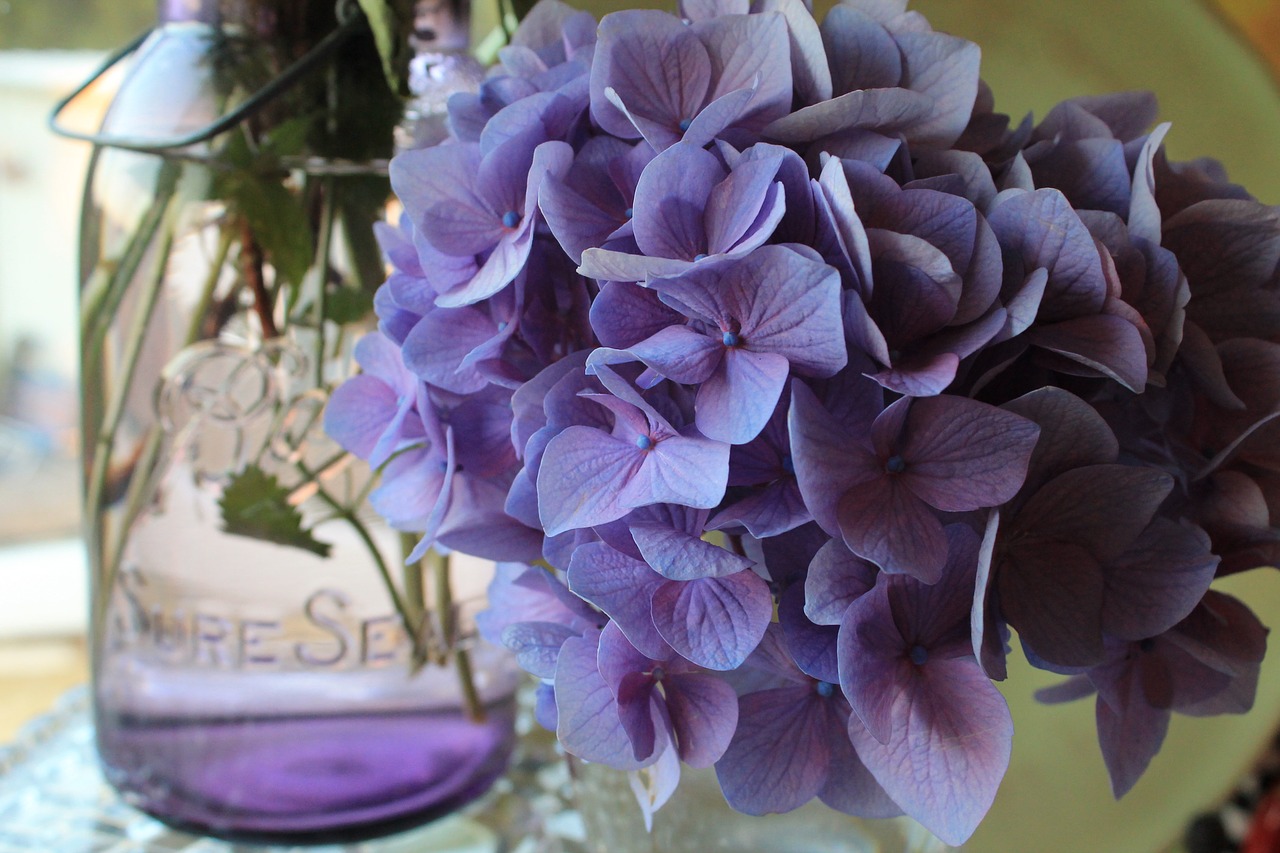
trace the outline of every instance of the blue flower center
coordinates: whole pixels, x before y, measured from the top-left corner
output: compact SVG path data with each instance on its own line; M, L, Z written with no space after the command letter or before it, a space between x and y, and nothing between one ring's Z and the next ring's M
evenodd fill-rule
M514 228L521 222L521 215L512 209L502 215L502 223L505 228Z
M911 662L917 666L921 666L925 664L928 659L928 651L922 646L916 643L910 650L909 655Z
M829 682L821 681L816 684L815 689L818 695L824 698L828 698L835 694L835 685Z
M666 674L664 669L660 666L657 666L651 672L651 676L655 682L659 682L663 680Z
M886 472L893 474L899 474L906 470L906 464L904 459L898 455L894 455L889 458L886 463Z
M703 253L699 253L695 255L693 261L700 261L706 258L707 254Z
M634 214L634 209L631 207L627 207L624 213L625 218L628 220L632 219Z
M691 125L692 119L686 118L680 121L678 125L679 129L682 133L687 131Z
M739 345L740 339L736 333L729 331L725 331L722 338L724 346L729 347L735 347Z
M499 322L497 328L499 332L505 331L508 325L508 323L504 321Z
M781 464L784 471L788 474L795 474L794 460L790 454L783 456Z
M639 435L636 440L635 443L638 448L642 450L648 450L654 445L650 437L646 435Z

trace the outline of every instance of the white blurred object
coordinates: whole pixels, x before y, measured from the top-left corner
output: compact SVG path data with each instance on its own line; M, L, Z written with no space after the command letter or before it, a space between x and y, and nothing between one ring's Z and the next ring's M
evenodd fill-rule
M75 420L77 377L77 226L82 182L90 150L88 145L61 140L48 131L44 122L55 101L92 73L102 59L98 53L46 51L0 51L0 248L0 387L6 407L0 437L0 581L0 638L83 634L87 607L87 576L82 543L76 538L79 496L74 437L67 434ZM80 127L95 126L108 100L106 88L95 87L67 114L67 122ZM23 364L14 363L19 352L26 353Z
M85 634L88 603L87 570L83 544L77 538L11 545L0 549L0 587L6 594L0 597L0 639L24 637L80 635Z

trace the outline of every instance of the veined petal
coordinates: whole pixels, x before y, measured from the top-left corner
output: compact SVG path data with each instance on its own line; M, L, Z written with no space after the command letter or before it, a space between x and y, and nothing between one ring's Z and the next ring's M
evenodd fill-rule
M653 620L663 638L679 653L700 666L723 671L738 668L760 642L772 616L773 602L766 582L752 571L746 570L733 575L687 581L666 581L653 594Z
M686 325L670 325L647 339L628 347L627 352L664 377L683 384L697 384L706 381L715 371L725 354L726 349L721 342L698 332Z
M1001 504L1011 499L1022 485L1040 429L1035 423L1010 412L964 398L948 396L915 399L911 407L900 452L905 468L900 475L907 488L934 507L946 511L966 511Z
M771 416L789 376L789 363L783 355L720 345L721 359L716 369L699 388L695 404L697 426L702 433L710 438L732 444L743 444L757 437Z
M923 677L904 681L893 708L894 725L887 743L882 743L851 721L849 732L857 753L892 800L946 843L957 847L969 838L989 809L1008 765L1013 731L1012 719L1004 699L972 659L934 660L922 667Z
M670 676L666 682L666 708L672 723L680 758L694 768L710 767L723 755L736 730L738 719L738 698L732 687L720 677L706 673L689 673Z
M605 764L623 770L637 769L647 762L635 760L632 746L619 718L617 701L599 671L597 660L599 633L592 631L585 635L567 640L562 648L557 665L555 679L555 693L558 710L557 738L567 751L586 760Z
M636 523L631 525L631 534L645 560L653 570L669 580L686 581L709 577L724 577L751 567L754 561L705 541L695 534L655 524Z
M543 455L538 474L539 513L547 535L552 536L577 527L587 527L621 518L631 507L622 504L624 487L637 477L646 459L646 451L600 430L584 426L570 426L550 441Z
M651 659L664 659L669 652L652 621L650 599L664 580L646 565L599 542L594 542L579 546L573 553L567 574L570 589L577 595L598 607L611 617L616 625L635 648Z
M872 589L879 571L875 565L857 556L841 540L833 539L820 548L810 564L805 580L805 614L816 623L823 625L839 625L849 605Z
M724 178L724 169L710 152L689 144L676 144L662 152L645 167L636 188L633 225L637 245L645 255L663 258L692 260L699 254L708 252L708 237L704 220L707 205L714 188Z
M738 727L728 748L716 766L716 773L723 793L730 806L739 812L754 815L791 811L813 798L822 788L828 777L828 753L826 744L831 736L820 703L824 702L811 685L773 689L749 693L739 698Z
M941 576L947 553L947 545L941 524L931 508L903 483L891 475L870 479L851 488L839 501L838 515L840 530L848 547L860 556L876 564L888 573L912 575L925 583L936 583Z
M627 10L606 15L600 22L591 75L591 115L608 133L625 138L634 138L638 135L630 123L604 99L604 89L612 86L635 114L675 127L681 120L691 118L705 101L711 85L711 64L705 45L675 17L662 12L645 10Z
M829 535L840 536L838 506L843 495L853 486L877 475L875 455L868 448L849 441L848 434L819 401L812 391L800 381L794 380L791 385L792 403L788 418L788 429L791 440L791 453L800 490L815 519Z

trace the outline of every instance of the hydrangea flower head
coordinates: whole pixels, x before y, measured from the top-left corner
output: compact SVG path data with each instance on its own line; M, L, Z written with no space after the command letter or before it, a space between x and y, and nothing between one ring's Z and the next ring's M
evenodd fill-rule
M681 765L713 767L728 804L750 815L792 810L812 799L865 818L907 814L948 844L961 845L983 820L1009 765L1015 722L997 687L1012 653L1069 679L1041 695L1048 702L1096 696L1098 742L1117 797L1131 788L1156 755L1172 714L1244 713L1253 702L1267 631L1244 603L1210 588L1216 576L1280 564L1280 272L1280 218L1207 161L1171 162L1154 99L1145 92L1071 99L1036 120L1010 121L979 77L979 47L935 30L902 0L842 0L819 22L802 0L683 0L679 14L629 9L595 20L556 0L541 0L478 91L451 101L452 139L394 159L390 174L407 214L378 233L393 271L375 300L379 327L356 348L362 371L333 393L325 425L344 447L382 471L372 504L394 526L441 545L501 561L480 628L540 680L538 717L573 755L631 772L646 819L677 791Z

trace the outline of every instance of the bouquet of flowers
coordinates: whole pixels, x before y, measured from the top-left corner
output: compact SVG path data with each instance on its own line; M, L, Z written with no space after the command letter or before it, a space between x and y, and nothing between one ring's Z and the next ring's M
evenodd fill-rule
M818 23L803 0L685 0L678 15L633 9L594 19L555 0L541 0L524 21L477 93L450 100L451 140L392 160L391 179L406 214L379 234L394 271L375 298L380 326L356 348L363 371L336 390L325 414L329 433L382 473L371 504L393 527L422 534L414 560L434 545L500 561L480 629L541 680L539 716L573 756L644 773L641 806L652 811L672 793L682 764L714 768L729 805L750 815L791 810L814 798L856 816L910 815L948 844L964 842L989 808L1009 761L1013 723L998 690L1014 635L1031 664L1066 676L1042 700L1096 697L1099 742L1117 797L1132 786L1159 748L1172 714L1243 713L1252 703L1267 631L1243 602L1209 588L1216 576L1277 563L1280 536L1270 517L1280 503L1280 215L1226 180L1216 162L1170 163L1152 95L1137 93L1067 100L1036 123L995 113L974 43L936 32L901 0L844 0Z

